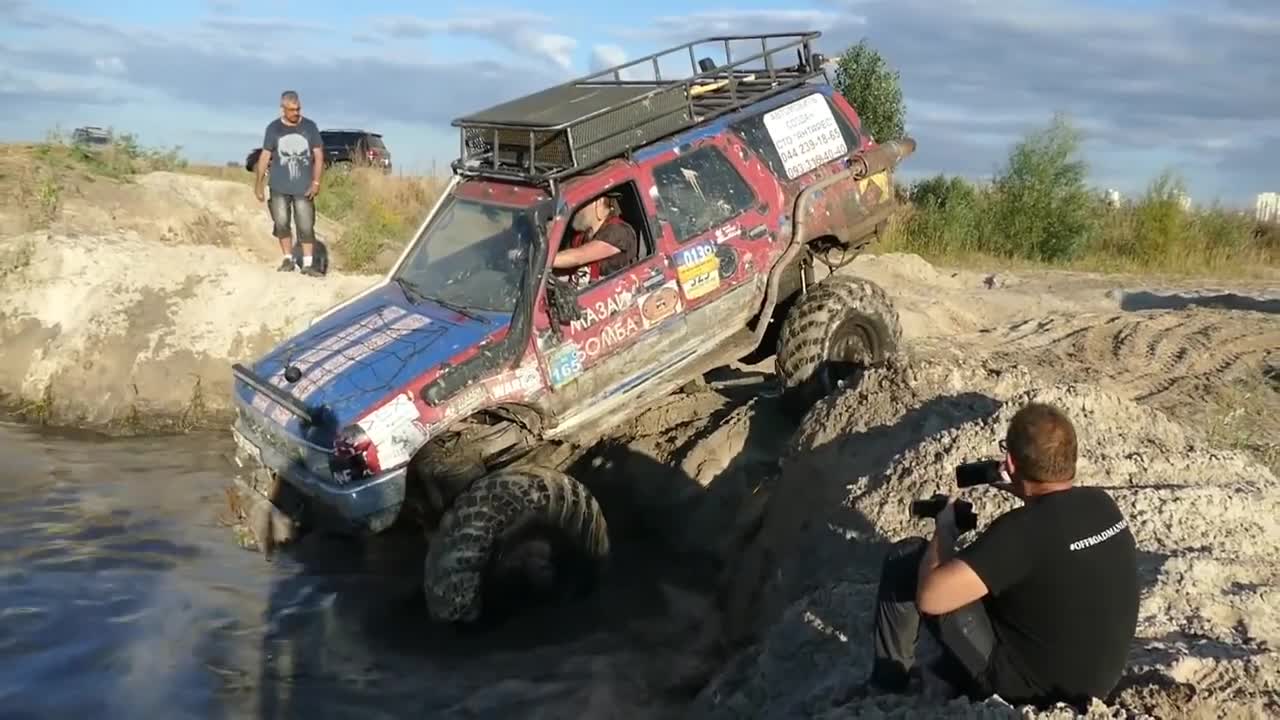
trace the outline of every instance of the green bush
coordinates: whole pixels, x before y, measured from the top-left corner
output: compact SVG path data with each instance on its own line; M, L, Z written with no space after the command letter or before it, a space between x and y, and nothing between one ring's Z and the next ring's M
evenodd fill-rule
M944 256L985 252L983 241L987 234L984 228L986 201L973 185L961 178L938 176L913 183L906 195L916 210L899 219L899 238L904 238L910 250L932 256Z
M1070 260L1079 254L1095 230L1096 201L1086 184L1087 164L1079 158L1080 134L1063 116L1055 116L1048 128L1034 133L1015 145L1004 168L994 181L990 213L994 235L991 240L995 254L1052 262Z
M906 191L907 206L894 218L894 230L883 249L916 252L936 261L980 260L989 266L991 258L1058 264L1085 269L1152 271L1190 274L1250 272L1260 266L1280 266L1280 226L1256 223L1248 213L1217 206L1184 209L1180 201L1185 186L1177 175L1166 171L1152 181L1143 196L1118 208L1108 207L1100 195L1085 185L1085 164L1077 158L1079 136L1062 117L1056 117L1048 129L1033 134L1013 148L1006 166L989 187L979 187L960 177L937 176L917 181Z

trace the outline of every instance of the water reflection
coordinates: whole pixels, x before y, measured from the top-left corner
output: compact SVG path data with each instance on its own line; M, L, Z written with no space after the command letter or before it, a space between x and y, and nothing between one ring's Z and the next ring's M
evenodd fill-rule
M105 440L85 434L53 434L0 424L0 593L0 706L5 717L407 717L662 717L674 712L683 698L656 698L701 618L702 609L673 602L670 588L673 563L619 545L621 574L595 596L574 607L545 608L497 631L460 633L426 623L419 589L422 543L411 537L386 537L366 546L327 537L311 537L291 552L277 553L272 563L236 547L220 521L231 443L221 436Z

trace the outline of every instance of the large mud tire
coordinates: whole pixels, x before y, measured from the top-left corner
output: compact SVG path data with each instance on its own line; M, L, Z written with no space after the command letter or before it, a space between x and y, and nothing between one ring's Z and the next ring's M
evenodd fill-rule
M793 306L784 321L779 335L776 368L782 382L784 406L794 416L801 416L819 399L841 388L856 385L867 368L882 364L897 351L901 338L901 328L898 314L884 289L867 280L843 275L831 275L819 282Z
M516 465L478 479L456 499L441 520L438 531L431 540L425 562L424 587L428 611L432 621L470 623L479 620L486 607L484 592L494 566L509 549L532 535L555 538L557 547L567 553L573 575L569 584L578 590L590 585L603 569L610 551L606 521L599 504L583 485L562 472L538 466Z

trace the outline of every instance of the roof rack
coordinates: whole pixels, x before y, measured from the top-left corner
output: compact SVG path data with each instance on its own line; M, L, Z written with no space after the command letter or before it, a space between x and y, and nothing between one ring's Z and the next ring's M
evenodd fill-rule
M816 32L704 37L453 120L453 125L461 129L460 157L451 164L455 173L466 176L479 176L548 184L593 167L656 140L802 85L822 72L823 56L812 51L811 45L822 33ZM673 57L683 63L687 57L692 75L664 81L660 62ZM726 64L717 65L708 57L698 58L695 47L707 44L722 45ZM759 43L760 52L737 60L733 59L732 42ZM799 63L782 65L773 58L778 52L794 51ZM651 68L652 79L624 79ZM781 42L771 48L769 40Z

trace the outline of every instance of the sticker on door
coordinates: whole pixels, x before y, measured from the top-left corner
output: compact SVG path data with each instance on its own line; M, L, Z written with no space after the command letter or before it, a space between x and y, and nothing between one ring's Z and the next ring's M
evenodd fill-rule
M692 300L704 296L718 288L720 283L719 260L713 244L703 244L678 251L676 258L677 277L686 298Z

